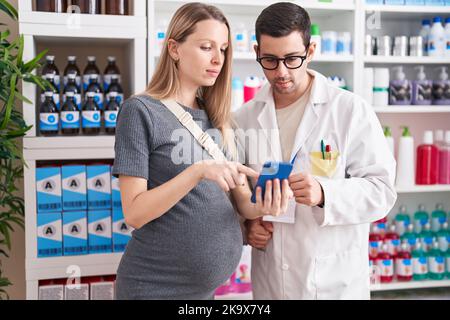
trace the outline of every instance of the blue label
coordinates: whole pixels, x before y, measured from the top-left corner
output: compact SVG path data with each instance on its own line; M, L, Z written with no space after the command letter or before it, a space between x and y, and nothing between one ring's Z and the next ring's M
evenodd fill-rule
M54 113L41 113L40 116L39 127L41 131L58 131L59 125L59 115Z
M428 219L424 218L423 218L421 219L420 220L420 224L423 226L428 223Z
M236 34L236 40L238 41L242 41L244 37L243 34Z
M382 261L383 265L387 266L391 266L392 264L392 260L384 260Z
M116 111L106 111L105 114L105 127L110 128L114 128L116 127L117 117L118 112Z
M83 111L82 116L82 127L85 128L100 128L101 126L101 116L100 111Z
M439 219L439 223L442 224L446 222L446 217L440 217Z
M403 264L407 266L410 266L412 264L411 259L403 259Z
M370 242L370 247L374 248L378 248L378 242Z
M395 246L401 245L400 244L400 240L398 239L393 239L395 240L391 240L392 244Z
M439 257L435 257L436 262L440 264L443 264L444 262L444 258L441 256L437 256Z
M426 257L419 257L419 263L423 264L427 264L427 260Z
M79 112L73 111L75 112L62 112L61 115L61 125L62 129L76 129L80 128L80 116Z
M158 32L157 34L157 38L160 40L164 39L165 37L165 33L163 32Z

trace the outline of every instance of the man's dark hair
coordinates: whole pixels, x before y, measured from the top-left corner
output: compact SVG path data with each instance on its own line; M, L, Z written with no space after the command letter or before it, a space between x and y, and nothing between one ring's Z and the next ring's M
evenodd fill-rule
M269 6L263 10L257 19L255 26L256 35L258 46L260 43L260 38L262 34L271 36L272 37L283 37L288 35L294 31L299 31L302 35L305 47L309 44L311 35L310 33L311 23L309 15L305 9L293 3L285 2L280 2Z

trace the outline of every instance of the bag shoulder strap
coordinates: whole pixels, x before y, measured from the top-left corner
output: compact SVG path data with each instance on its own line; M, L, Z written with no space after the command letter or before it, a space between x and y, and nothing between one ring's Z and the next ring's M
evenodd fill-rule
M203 131L193 119L192 115L184 110L176 101L169 99L160 100L175 116L179 121L191 134L197 141L209 154L214 160L219 161L223 161L227 159L219 147L214 141L209 134Z

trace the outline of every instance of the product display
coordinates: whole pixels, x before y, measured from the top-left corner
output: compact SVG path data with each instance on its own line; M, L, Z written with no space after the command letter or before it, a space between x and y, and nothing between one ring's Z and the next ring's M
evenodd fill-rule
M109 165L65 165L61 167L51 167L37 168L36 178L37 194L37 229L38 257L45 257L78 255L113 252L123 252L131 236L133 229L126 224L123 214L117 178L111 176ZM114 189L110 190L112 184Z

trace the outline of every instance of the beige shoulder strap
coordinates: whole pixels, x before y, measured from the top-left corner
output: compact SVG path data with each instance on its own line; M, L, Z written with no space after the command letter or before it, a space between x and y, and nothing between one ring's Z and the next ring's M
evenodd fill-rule
M227 159L221 150L211 137L211 136L202 130L193 119L191 114L183 109L176 101L170 99L160 100L176 117L180 122L192 135L198 142L210 155L213 159L219 161L223 161Z

